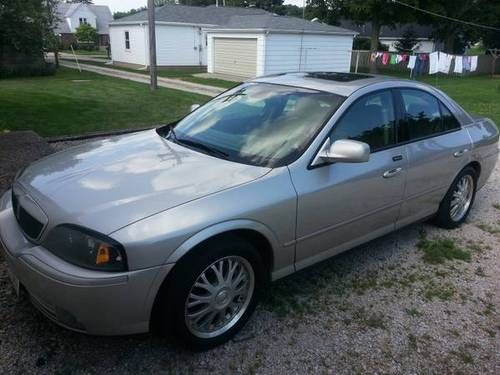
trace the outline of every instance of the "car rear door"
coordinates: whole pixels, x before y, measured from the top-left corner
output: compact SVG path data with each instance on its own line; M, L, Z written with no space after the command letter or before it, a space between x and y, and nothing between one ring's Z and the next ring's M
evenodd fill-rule
M407 143L406 148L409 164L404 200L397 226L399 227L434 214L456 175L468 162L468 152L471 148L471 142L466 130L461 128L459 123L447 106L439 99L429 92L414 88L402 88L397 90L397 97L401 113L403 113L402 132Z
M296 249L296 268L300 269L368 240L393 230L398 216L403 196L407 164L406 147L398 145L396 130L398 117L394 105L394 96L392 90L383 90L367 94L356 101L345 111L334 126L329 136L331 141L342 139L352 139L368 143L371 149L369 162L359 163L335 163L306 168L290 166L291 178L298 194Z

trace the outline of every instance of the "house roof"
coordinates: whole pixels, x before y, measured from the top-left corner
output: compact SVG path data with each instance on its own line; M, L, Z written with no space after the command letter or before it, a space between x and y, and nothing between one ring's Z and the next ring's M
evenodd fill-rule
M407 29L412 28L415 34L415 38L432 39L436 29L431 26L424 25L420 25L416 23L405 23L403 24L397 24L393 27L387 26L382 26L380 34L380 38L402 38L404 34ZM349 20L340 20L340 26L346 28L353 30L359 33L359 36L366 37L371 37L372 26L371 21L363 24L358 24L353 21Z
M179 5L167 5L155 9L156 22L166 22L185 23L210 26L218 26L225 29L237 30L250 29L282 31L293 32L311 32L328 33L355 34L354 31L334 26L327 25L319 22L312 22L293 17L279 16L257 8L225 7L217 7L213 5L205 7L199 7ZM147 11L143 11L114 21L110 25L117 24L143 22L147 22Z
M112 14L108 6L91 5L87 5L79 3L65 3L59 2L57 9L57 13L59 20L56 26L55 31L56 34L61 34L72 33L72 32L66 20L66 18L70 17L80 6L85 6L90 9L91 12L95 14L96 18L97 26L97 30L99 34L109 34L109 24L113 19Z

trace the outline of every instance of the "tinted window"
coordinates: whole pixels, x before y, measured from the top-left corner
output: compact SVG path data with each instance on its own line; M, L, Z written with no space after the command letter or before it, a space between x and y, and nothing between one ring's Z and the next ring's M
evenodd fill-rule
M401 92L404 108L406 112L406 121L408 136L409 140L424 138L450 130L454 129L459 127L459 123L447 108L435 97L425 92L419 90L403 89Z
M350 139L364 142L369 144L372 152L391 145L395 143L395 118L392 94L390 91L382 91L363 97L352 105L342 117L336 125L331 136L331 140Z
M308 89L260 83L250 83L235 88L212 100L187 116L176 125L175 132L178 143L203 145L197 149L210 147L226 154L228 159L251 164L273 166L284 165L297 158L303 151L321 128L336 110L344 98L334 94Z
M443 131L446 131L456 129L460 127L460 125L458 121L452 114L446 106L441 103L440 103L442 119L443 123Z

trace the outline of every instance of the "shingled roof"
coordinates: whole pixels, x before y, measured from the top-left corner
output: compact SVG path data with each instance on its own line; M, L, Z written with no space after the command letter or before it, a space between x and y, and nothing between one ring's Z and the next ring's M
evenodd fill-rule
M156 22L162 22L185 23L191 24L216 27L234 30L257 30L272 31L295 32L312 32L354 35L355 31L350 30L317 22L313 22L294 17L279 16L261 9L255 8L225 7L217 7L212 5L205 7L198 7L179 5L167 5L155 9ZM110 24L127 24L141 22L147 22L147 12L143 11L133 15L115 20Z
M83 4L79 3L65 3L59 2L57 8L57 15L59 20L55 28L55 34L68 34L72 32L66 20L69 17L75 12L78 7L83 6ZM95 14L97 25L97 30L99 34L109 34L109 23L114 19L108 6L90 5L85 5Z

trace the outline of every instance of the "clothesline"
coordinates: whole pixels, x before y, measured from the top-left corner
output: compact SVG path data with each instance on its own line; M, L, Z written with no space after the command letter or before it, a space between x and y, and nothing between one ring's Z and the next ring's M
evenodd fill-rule
M380 60L383 65L395 65L404 62L408 62L407 67L410 71L411 78L424 73L427 71L430 75L438 73L450 74L450 71L453 60L455 62L454 66L453 73L461 74L465 72L473 72L477 70L478 56L451 55L443 52L421 53L415 53L409 54L385 51L383 52L372 52L369 59L373 62Z

